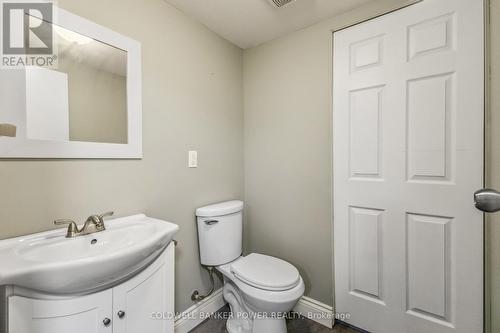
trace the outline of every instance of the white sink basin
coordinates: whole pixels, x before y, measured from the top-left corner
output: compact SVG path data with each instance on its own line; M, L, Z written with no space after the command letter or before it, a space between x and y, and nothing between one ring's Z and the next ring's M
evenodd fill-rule
M175 224L151 218L141 214L128 217L114 219L105 221L106 231L73 238L65 238L66 229L61 229L0 241L0 285L13 285L51 294L79 294L88 293L107 288L134 275L154 260L170 242L175 234L180 228Z

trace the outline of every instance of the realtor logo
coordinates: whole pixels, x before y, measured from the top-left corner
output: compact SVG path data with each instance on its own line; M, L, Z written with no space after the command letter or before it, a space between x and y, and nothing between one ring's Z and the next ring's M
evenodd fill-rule
M35 55L47 55L53 53L53 37L52 28L53 15L53 8L52 3L44 3L38 2L28 3L4 2L2 5L3 54L6 55Z
M40 0L31 0L31 2L25 2L22 0L0 0L1 18L0 28L1 28L0 38L1 46L1 58L0 69L20 69L29 66L34 66L57 69L58 58L57 55L57 43L54 42L53 30L54 18L54 10L52 2Z

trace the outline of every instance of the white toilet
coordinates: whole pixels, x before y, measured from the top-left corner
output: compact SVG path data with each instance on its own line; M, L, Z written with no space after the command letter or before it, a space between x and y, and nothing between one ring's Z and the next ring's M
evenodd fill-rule
M284 315L292 309L304 292L304 283L297 269L288 262L274 257L253 253L242 257L243 201L228 201L196 209L198 229L201 264L215 267L224 275L224 285L223 294L231 309L231 317L227 322L228 333L287 333Z

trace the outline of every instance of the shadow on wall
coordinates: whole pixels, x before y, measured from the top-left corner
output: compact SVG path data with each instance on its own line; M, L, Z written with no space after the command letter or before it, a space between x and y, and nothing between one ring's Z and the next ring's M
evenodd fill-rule
M304 295L307 295L310 289L311 283L309 276L304 268L294 263L294 265L298 270L304 282L305 286L305 291Z

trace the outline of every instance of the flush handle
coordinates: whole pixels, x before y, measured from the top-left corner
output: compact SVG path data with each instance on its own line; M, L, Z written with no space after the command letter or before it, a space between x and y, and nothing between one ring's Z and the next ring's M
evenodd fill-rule
M491 213L495 212L500 211L500 192L496 191L492 189L482 189L474 192L474 203L476 208L484 212Z
M219 221L217 220L205 220L205 222L204 220L205 224L209 225L213 225L219 223Z

